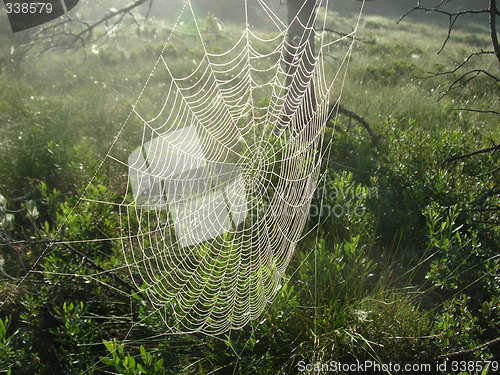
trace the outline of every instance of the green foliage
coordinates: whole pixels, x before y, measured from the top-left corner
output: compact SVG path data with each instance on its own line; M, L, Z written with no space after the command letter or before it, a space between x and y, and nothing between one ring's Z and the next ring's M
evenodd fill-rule
M19 369L24 367L23 373L35 373L36 369L37 358L33 356L33 353L30 353L29 348L23 347L19 347L19 342L22 342L22 336L19 330L12 331L12 320L8 317L0 318L0 374L4 374L9 375L21 373Z
M406 44L400 43L375 43L368 46L367 51L371 56L396 59L396 63L394 65L390 64L389 66L399 65L403 63L402 58L407 58L413 55L420 55L424 52L421 48ZM369 27L378 23L373 21L368 21L364 26ZM408 76L404 76L400 79L408 79Z
M347 363L373 358L381 362L422 363L440 354L472 348L498 336L500 324L498 270L498 175L487 173L498 167L498 154L485 154L451 163L446 159L498 143L498 130L494 118L449 110L461 104L489 105L497 96L499 84L479 77L438 103L432 95L439 91L435 80L416 80L428 71L442 71L450 68L434 54L440 43L434 35L446 35L446 30L409 23L397 27L385 19L371 17L364 25L370 32L354 53L344 97L347 106L361 112L381 138L375 148L363 128L341 116L326 134L330 158L311 207L310 230L318 223L319 230L301 241L276 298L260 320L229 335L215 338L197 335L156 336L166 328L142 294L130 294L131 277L123 266L121 244L112 241L78 242L83 239L119 238L123 229L116 208L95 201L120 202L126 185L125 170L102 167L84 194L87 199L74 208L82 191L78 191L94 174L96 164L106 152L128 109L162 46L159 36L170 27L157 21L147 28L124 32L116 42L94 54L69 56L54 54L29 71L0 72L0 133L3 156L0 160L0 273L0 300L6 302L0 310L0 372L15 374L223 374L296 374L298 361L337 360ZM183 24L177 45L167 46L166 53L178 73L190 74L192 59L200 55L191 42L196 32L194 23ZM112 149L113 156L124 160L141 136L141 125L132 119ZM231 40L220 29L219 20L213 16L199 23L204 32L217 41L220 53ZM156 78L140 104L145 114L155 110L166 89ZM447 53L454 58L463 52L464 43L482 47L483 37L460 32ZM483 359L492 358L493 348L484 348L470 356ZM17 281L36 263L29 280L17 288ZM268 105L268 96L253 93L259 106ZM335 13L329 20L342 26L350 24ZM143 225L144 219L132 219L131 225ZM50 241L59 241L47 251Z
M4 151L10 158L2 158L0 171L2 179L1 189L11 194L24 195L32 184L43 179L52 185L62 188L59 181L63 181L70 187L75 180L78 169L74 164L78 162L71 155L74 139L78 137L74 132L78 129L67 125L71 123L68 110L64 110L66 105L64 102L50 102L44 97L37 97L27 94L33 90L28 87L14 88L0 80L0 89L10 93L0 105L9 109L5 111L7 126L2 131L2 135L8 139L4 146Z
M336 242L332 249L328 249L325 241L320 241L313 254L307 254L312 258L298 269L298 280L304 280L306 286L310 287L314 284L316 289L321 291L320 295L315 297L318 305L327 306L333 316L337 316L337 321L342 322L339 315L346 311L345 307L365 297L370 293L370 289L376 287L374 278L375 264L367 255L366 245L360 243L360 237L356 236L342 242ZM302 296L305 301L315 293L311 290L303 290L306 295ZM299 254L298 261L305 260Z
M12 375L12 367L16 360L17 354L15 350L11 346L12 337L8 335L7 331L9 326L9 317L4 319L0 319L0 372L8 375Z
M408 62L405 60L396 60L387 64L379 66L369 67L366 69L365 80L370 81L374 81L379 84L395 85L403 80L408 82L408 77L413 78L419 76L419 67L414 63Z
M456 205L449 208L440 207L434 203L427 207L424 212L427 219L429 252L433 254L429 270L426 276L431 282L433 286L441 289L450 299L446 300L437 320L436 331L442 333L440 340L442 346L456 351L479 345L483 341L487 341L497 337L499 333L500 312L498 308L500 289L497 278L500 267L497 248L491 248L481 244L478 232L471 228L463 229L467 225L464 215ZM483 351L483 355L489 352Z
M438 338L438 345L450 352L453 352L480 345L479 339L483 336L484 331L478 324L478 318L470 310L469 306L471 298L464 294L461 294L446 301L441 312L436 319L435 328ZM487 351L483 351L479 353L483 359L492 358L491 353L486 355Z
M113 304L103 305L99 302L106 294L101 284L95 283L91 277L80 282L73 282L63 275L72 274L85 275L95 273L97 267L112 267L117 261L113 248L109 246L109 241L93 246L57 246L44 257L44 268L47 273L37 283L36 294L24 289L17 291L16 302L13 298L9 305L20 312L15 322L16 328L16 340L10 340L10 352L15 353L20 359L13 363L14 374L80 374L86 371L92 374L102 352L93 344L108 338L106 331L101 331L99 322L93 318L97 315L122 314ZM33 243L20 248L25 250L24 261L35 262L41 254L47 251L47 239L52 239L57 236L61 240L81 239L84 235L90 238L102 237L116 237L117 219L110 207L89 202L83 203L77 211L73 209L75 201L66 198L55 189L50 189L46 183L40 183L38 193L41 200L23 202L23 208L16 213L16 221L31 224L25 227L25 236L33 238ZM114 199L102 185L93 185L86 190L88 198ZM82 262L82 255L92 259L93 268ZM63 234L59 229L67 222L71 224ZM114 282L112 275L100 282ZM9 263L8 272L12 272L16 269ZM4 233L9 236L20 231ZM8 285L5 294L9 293Z
M311 223L313 226L319 221L322 237L331 242L340 242L358 236L362 236L365 243L370 242L374 234L373 217L367 206L370 200L378 200L378 192L376 187L369 187L355 181L352 172L345 172L338 173L331 170L320 184L314 196L310 211Z
M117 344L115 339L112 341L105 341L104 344L106 348L111 355L111 359L106 357L102 359L102 362L121 374L126 375L163 375L167 373L165 368L163 359L157 359L141 345L139 349L139 357L132 356L125 352L125 346L122 344Z

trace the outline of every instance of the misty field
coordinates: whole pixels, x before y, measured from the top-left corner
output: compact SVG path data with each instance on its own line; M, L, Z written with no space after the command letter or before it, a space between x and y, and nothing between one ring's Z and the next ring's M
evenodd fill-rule
M306 238L299 243L276 298L257 321L223 335L164 335L163 321L150 313L148 300L126 288L132 285L119 242L78 242L83 239L120 237L121 224L116 206L100 204L96 201L120 202L126 189L126 170L101 163L122 126L173 26L171 22L156 19L128 25L106 42L66 51L54 50L10 64L6 55L0 55L0 358L0 374L290 374L302 372L328 373L312 365L336 361L346 364L359 362L433 364L430 373L493 374L498 367L500 307L499 261L499 150L462 157L498 145L500 138L498 122L500 83L483 74L449 89L460 73L432 76L452 69L473 51L490 49L488 22L481 19L458 26L443 51L437 55L448 33L447 25L430 18L408 18L397 24L397 14L365 14L361 19L342 95L342 109L330 120L324 137L329 145L324 176L312 202ZM175 42L167 46L170 64L188 75L198 51L190 43L194 25L182 24ZM203 33L223 50L233 43L232 24L209 14L199 23ZM336 30L348 30L358 14L351 12L330 12L327 19ZM484 70L498 76L500 66L494 55L472 61L470 69ZM141 134L132 132L114 144L114 155L126 156ZM446 359L462 361L467 366L439 372L434 366ZM156 107L155 94L161 95L163 87L154 86L152 100L141 105ZM333 66L341 56L333 49L327 58ZM82 193L89 199L72 209ZM53 238L62 243L46 251ZM331 32L325 31L325 38L338 38Z

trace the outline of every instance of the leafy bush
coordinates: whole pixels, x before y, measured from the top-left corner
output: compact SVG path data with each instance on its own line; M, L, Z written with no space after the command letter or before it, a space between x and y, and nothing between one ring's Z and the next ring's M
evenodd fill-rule
M395 85L403 80L408 82L408 77L414 78L419 77L420 69L415 63L408 62L405 60L396 60L387 64L379 66L368 67L364 76L364 79L369 82L372 81L379 84L390 85Z
M441 345L449 351L457 351L467 349L498 337L499 332L500 313L497 308L500 294L500 286L497 280L497 272L500 268L500 262L497 249L480 243L478 232L468 226L464 213L456 205L449 208L445 208L433 203L424 210L428 227L428 252L432 255L430 269L425 278L431 281L433 287L438 288L443 292L445 301L444 305L438 316L436 329L442 335L440 339ZM481 353L490 359L493 354L486 349Z
M111 355L111 359L106 357L102 359L102 362L107 365L112 367L113 370L125 375L163 375L167 373L162 359L155 360L154 356L145 350L144 346L140 346L140 355L139 359L124 352L126 347L122 344L117 344L116 341L106 341L104 344Z

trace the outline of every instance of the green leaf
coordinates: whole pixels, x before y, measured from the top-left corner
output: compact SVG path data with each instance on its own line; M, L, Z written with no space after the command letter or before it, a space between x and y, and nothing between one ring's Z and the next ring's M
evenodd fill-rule
M145 370L143 366L139 363L137 363L137 368L141 374L145 374L145 375L147 374L147 370Z
M1 318L0 320L0 339L1 339L6 336L6 327L8 323L7 318L4 324L4 322Z
M110 366L114 366L114 361L111 359L107 358L103 358L102 361L105 364Z
M131 370L135 369L136 365L136 361L135 361L134 357L130 356L127 356L129 367L127 368L133 369Z
M155 372L158 372L163 369L163 359L159 359L161 360L158 360L155 364L154 368Z
M143 345L141 345L140 348L140 354L143 361L146 362L147 354L147 353Z

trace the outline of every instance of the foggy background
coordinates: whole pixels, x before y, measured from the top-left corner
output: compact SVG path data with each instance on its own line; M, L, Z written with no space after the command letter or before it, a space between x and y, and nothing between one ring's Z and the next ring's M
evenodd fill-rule
M225 22L242 23L241 2L233 0L192 0L193 7L200 17L210 14ZM416 5L416 0L370 0L365 3L364 16L377 15L387 17L398 18L411 7ZM118 9L128 4L122 0L100 0L96 1L80 0L80 3L70 12L84 19L98 19L111 9ZM137 8L134 12L139 16L146 16L149 10L149 17L171 21L175 20L183 5L183 0L158 0L153 2L151 10L147 3ZM362 2L355 0L332 0L329 5L330 9L342 15L358 13ZM467 8L483 9L488 7L488 0L452 0L446 5L449 10L456 10ZM416 12L409 18L419 21L447 25L448 20L446 16L442 16L420 12ZM286 0L267 0L266 2L280 17L286 18ZM0 35L11 34L4 6L0 6ZM259 10L254 10L253 14L250 15L252 19L261 19L264 23L267 17L259 17ZM421 5L431 7L436 5L439 1L423 1ZM468 16L466 21L459 20L458 24L465 22L472 22L476 18L480 21L481 17ZM265 23L255 26L266 27ZM26 31L20 34L30 33L34 31Z

